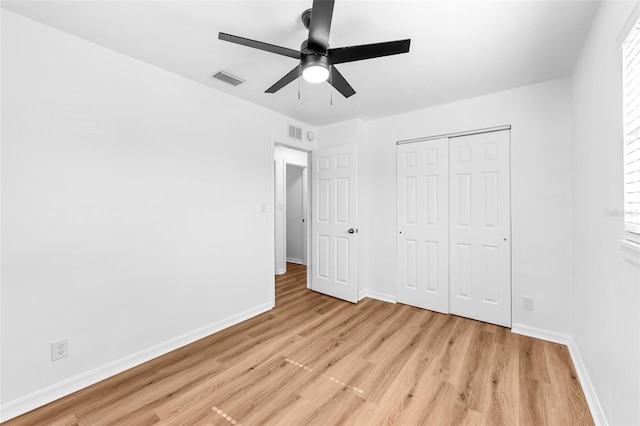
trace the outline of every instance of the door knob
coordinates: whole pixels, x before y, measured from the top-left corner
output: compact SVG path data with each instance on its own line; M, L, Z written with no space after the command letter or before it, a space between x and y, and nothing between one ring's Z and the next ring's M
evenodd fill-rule
M353 234L357 232L357 230L353 228L350 228L348 231L349 234Z

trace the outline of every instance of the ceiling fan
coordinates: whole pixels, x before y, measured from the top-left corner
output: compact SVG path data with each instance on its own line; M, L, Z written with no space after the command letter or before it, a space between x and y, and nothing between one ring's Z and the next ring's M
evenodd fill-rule
M301 76L307 81L313 83L319 83L327 81L346 98L356 93L352 87L333 65L337 64L405 53L409 51L410 39L338 48L329 48L329 38L333 11L335 0L314 0L311 8L302 13L302 22L309 31L308 39L302 43L299 51L288 48L249 39L220 32L218 39L293 58L299 60L298 65L264 92L273 94Z

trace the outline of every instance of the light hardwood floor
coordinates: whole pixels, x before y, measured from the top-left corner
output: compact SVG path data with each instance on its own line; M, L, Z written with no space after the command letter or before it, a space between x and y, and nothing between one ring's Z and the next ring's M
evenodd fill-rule
M396 425L448 425L471 424L513 425L570 425L593 424L583 393L566 347L510 333L509 329L450 315L445 315L403 305L366 299L355 305L309 291L305 286L306 271L302 265L288 264L289 273L276 279L276 308L268 312L137 367L6 423L10 425L136 425L155 424L178 425L307 425L311 424Z

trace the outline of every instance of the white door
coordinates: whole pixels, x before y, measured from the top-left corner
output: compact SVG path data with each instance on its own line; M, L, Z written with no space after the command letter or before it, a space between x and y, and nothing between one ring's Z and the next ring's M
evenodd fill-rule
M312 217L312 257L311 286L312 290L355 303L358 297L357 280L357 179L356 144L315 150L312 155L313 212Z
M449 313L449 223L448 199L449 195L448 138L438 139L401 145L397 147L397 261L398 268L397 293L397 302L445 313Z
M450 312L454 314L504 326L511 327L510 185L509 153L510 131L500 131L450 139L450 301Z

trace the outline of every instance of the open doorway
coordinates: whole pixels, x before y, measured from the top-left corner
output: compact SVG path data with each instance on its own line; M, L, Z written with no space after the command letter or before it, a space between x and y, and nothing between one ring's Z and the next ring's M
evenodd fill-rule
M309 288L308 282L306 278L309 267L309 234L310 190L309 186L310 178L310 152L292 148L275 143L274 150L274 182L275 260L276 287L291 272L296 275L296 282ZM302 274L305 280L300 279ZM277 300L273 301L278 304Z
M285 247L285 255L287 263L294 263L306 266L307 253L306 252L306 230L307 226L306 215L306 172L307 168L294 164L286 164L285 169L285 232L286 236Z

